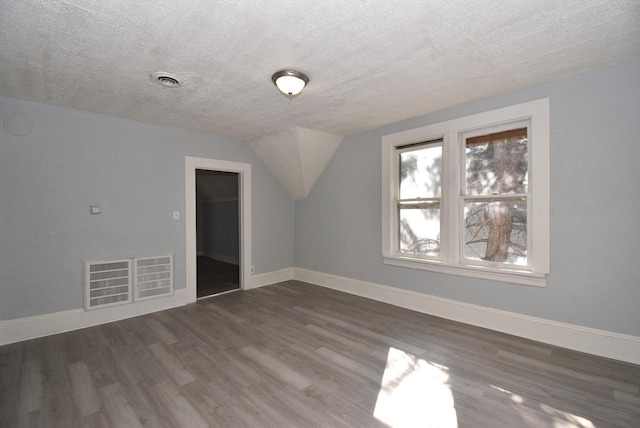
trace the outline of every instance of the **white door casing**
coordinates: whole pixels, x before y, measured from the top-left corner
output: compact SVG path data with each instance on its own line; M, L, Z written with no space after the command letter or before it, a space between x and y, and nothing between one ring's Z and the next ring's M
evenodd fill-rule
M240 242L240 289L248 288L251 271L251 164L245 163L187 156L185 160L185 193L186 197L185 206L186 241L186 303L194 303L197 298L197 269L196 212L196 169L239 173L239 188Z

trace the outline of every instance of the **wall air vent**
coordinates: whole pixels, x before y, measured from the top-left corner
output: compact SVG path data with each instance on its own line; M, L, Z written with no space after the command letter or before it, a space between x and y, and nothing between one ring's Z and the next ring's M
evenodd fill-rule
M86 310L122 304L131 302L131 259L124 259L122 260L98 261L91 261L85 262L85 306Z
M134 263L135 287L135 301L170 295L173 293L173 255L168 255L164 256L135 258Z
M131 258L119 260L97 261L85 261L85 309L89 310L171 295L173 294L174 279L173 254L160 256Z

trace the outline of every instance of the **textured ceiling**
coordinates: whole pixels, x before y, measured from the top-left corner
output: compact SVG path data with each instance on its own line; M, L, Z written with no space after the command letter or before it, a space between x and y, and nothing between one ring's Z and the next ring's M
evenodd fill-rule
M134 119L251 140L299 126L341 136L525 86L640 58L640 0L536 0L502 1L472 0L391 1L375 0L341 1L280 0L276 2L240 0L0 0L0 95L72 107ZM289 66L309 74L311 82L301 96L291 102L281 95L269 80L273 72ZM177 74L185 84L179 89L162 88L147 77L157 69Z

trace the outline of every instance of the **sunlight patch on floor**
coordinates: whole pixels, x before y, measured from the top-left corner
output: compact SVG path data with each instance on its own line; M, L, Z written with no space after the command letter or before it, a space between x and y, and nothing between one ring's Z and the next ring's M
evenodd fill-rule
M449 383L449 377L448 368L419 358L396 348L390 348L374 412L374 417L394 428L403 427L422 427L457 428L457 416L454 405L454 399Z
M494 385L489 385L493 388L508 395L510 400L514 403L514 406L521 408L521 413L524 419L525 417L524 413L528 410L530 412L532 408L536 408L550 417L553 421L553 428L597 428L589 419L575 415L571 413L557 409L544 403L534 402L527 403L528 408L525 408L524 404L525 404L524 400L521 396L501 387Z

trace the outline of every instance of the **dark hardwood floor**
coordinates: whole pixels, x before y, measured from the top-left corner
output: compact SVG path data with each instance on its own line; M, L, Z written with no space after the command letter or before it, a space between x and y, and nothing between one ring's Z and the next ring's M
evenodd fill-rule
M235 289L239 289L239 266L234 264L224 262L205 256L197 256L197 297L199 298L217 294Z
M291 281L252 290L227 294L187 306L109 324L0 347L0 426L5 427L40 426L65 427L348 427L407 426L454 427L640 427L640 366L599 358L450 321L299 282Z

